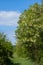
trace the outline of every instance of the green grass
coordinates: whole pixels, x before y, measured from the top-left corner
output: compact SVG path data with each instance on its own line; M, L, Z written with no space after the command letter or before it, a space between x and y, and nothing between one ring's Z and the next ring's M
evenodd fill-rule
M20 63L20 65L34 65L34 63L26 58L20 58L16 57L18 58L13 58L13 62L16 63Z

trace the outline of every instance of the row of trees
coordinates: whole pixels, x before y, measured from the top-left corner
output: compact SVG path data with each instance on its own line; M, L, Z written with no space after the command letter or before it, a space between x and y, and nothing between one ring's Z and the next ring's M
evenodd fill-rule
M28 9L23 12L20 17L18 22L18 26L16 32L15 31L17 41L16 44L16 52L18 56L27 57L31 59L31 60L35 62L35 64L39 64L43 65L43 3L39 4L36 3Z

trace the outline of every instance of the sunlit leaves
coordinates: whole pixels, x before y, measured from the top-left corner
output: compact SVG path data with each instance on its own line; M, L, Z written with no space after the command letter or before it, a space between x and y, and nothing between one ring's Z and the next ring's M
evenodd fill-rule
M32 6L29 9L26 10L21 14L19 21L18 21L18 27L16 31L16 39L17 39L17 44L18 44L18 46L22 44L24 47L26 51L27 56L30 57L33 60L34 60L35 62L40 63L41 62L42 54L43 54L42 47L40 47L42 45L43 46L43 41L42 40L43 40L43 5L42 4L40 5L36 3L36 4L35 4ZM22 46L21 47L22 48ZM22 49L22 50L24 50ZM23 54L21 53L21 54ZM20 48L19 48L20 49ZM19 52L19 51L18 51ZM20 51L21 52L21 51ZM42 53L41 52L42 52Z

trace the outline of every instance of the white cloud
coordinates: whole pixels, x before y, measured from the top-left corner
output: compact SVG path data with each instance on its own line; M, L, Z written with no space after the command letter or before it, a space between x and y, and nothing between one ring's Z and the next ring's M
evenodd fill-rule
M0 11L0 27L1 25L0 29L1 33L2 31L6 34L10 41L12 41L13 45L15 41L16 41L15 38L15 32L14 32L16 28L18 20L19 20L19 17L21 13L16 11ZM14 27L14 31L13 29ZM9 26L9 27L8 28L8 26Z
M19 17L21 13L16 11L0 11L0 25L9 26L17 26L17 22L19 19Z

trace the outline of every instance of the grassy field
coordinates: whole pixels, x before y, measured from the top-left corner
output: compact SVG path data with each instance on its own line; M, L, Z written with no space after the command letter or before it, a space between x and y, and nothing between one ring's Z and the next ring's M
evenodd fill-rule
M34 65L34 63L26 58L14 58L13 61L15 63L18 65Z

